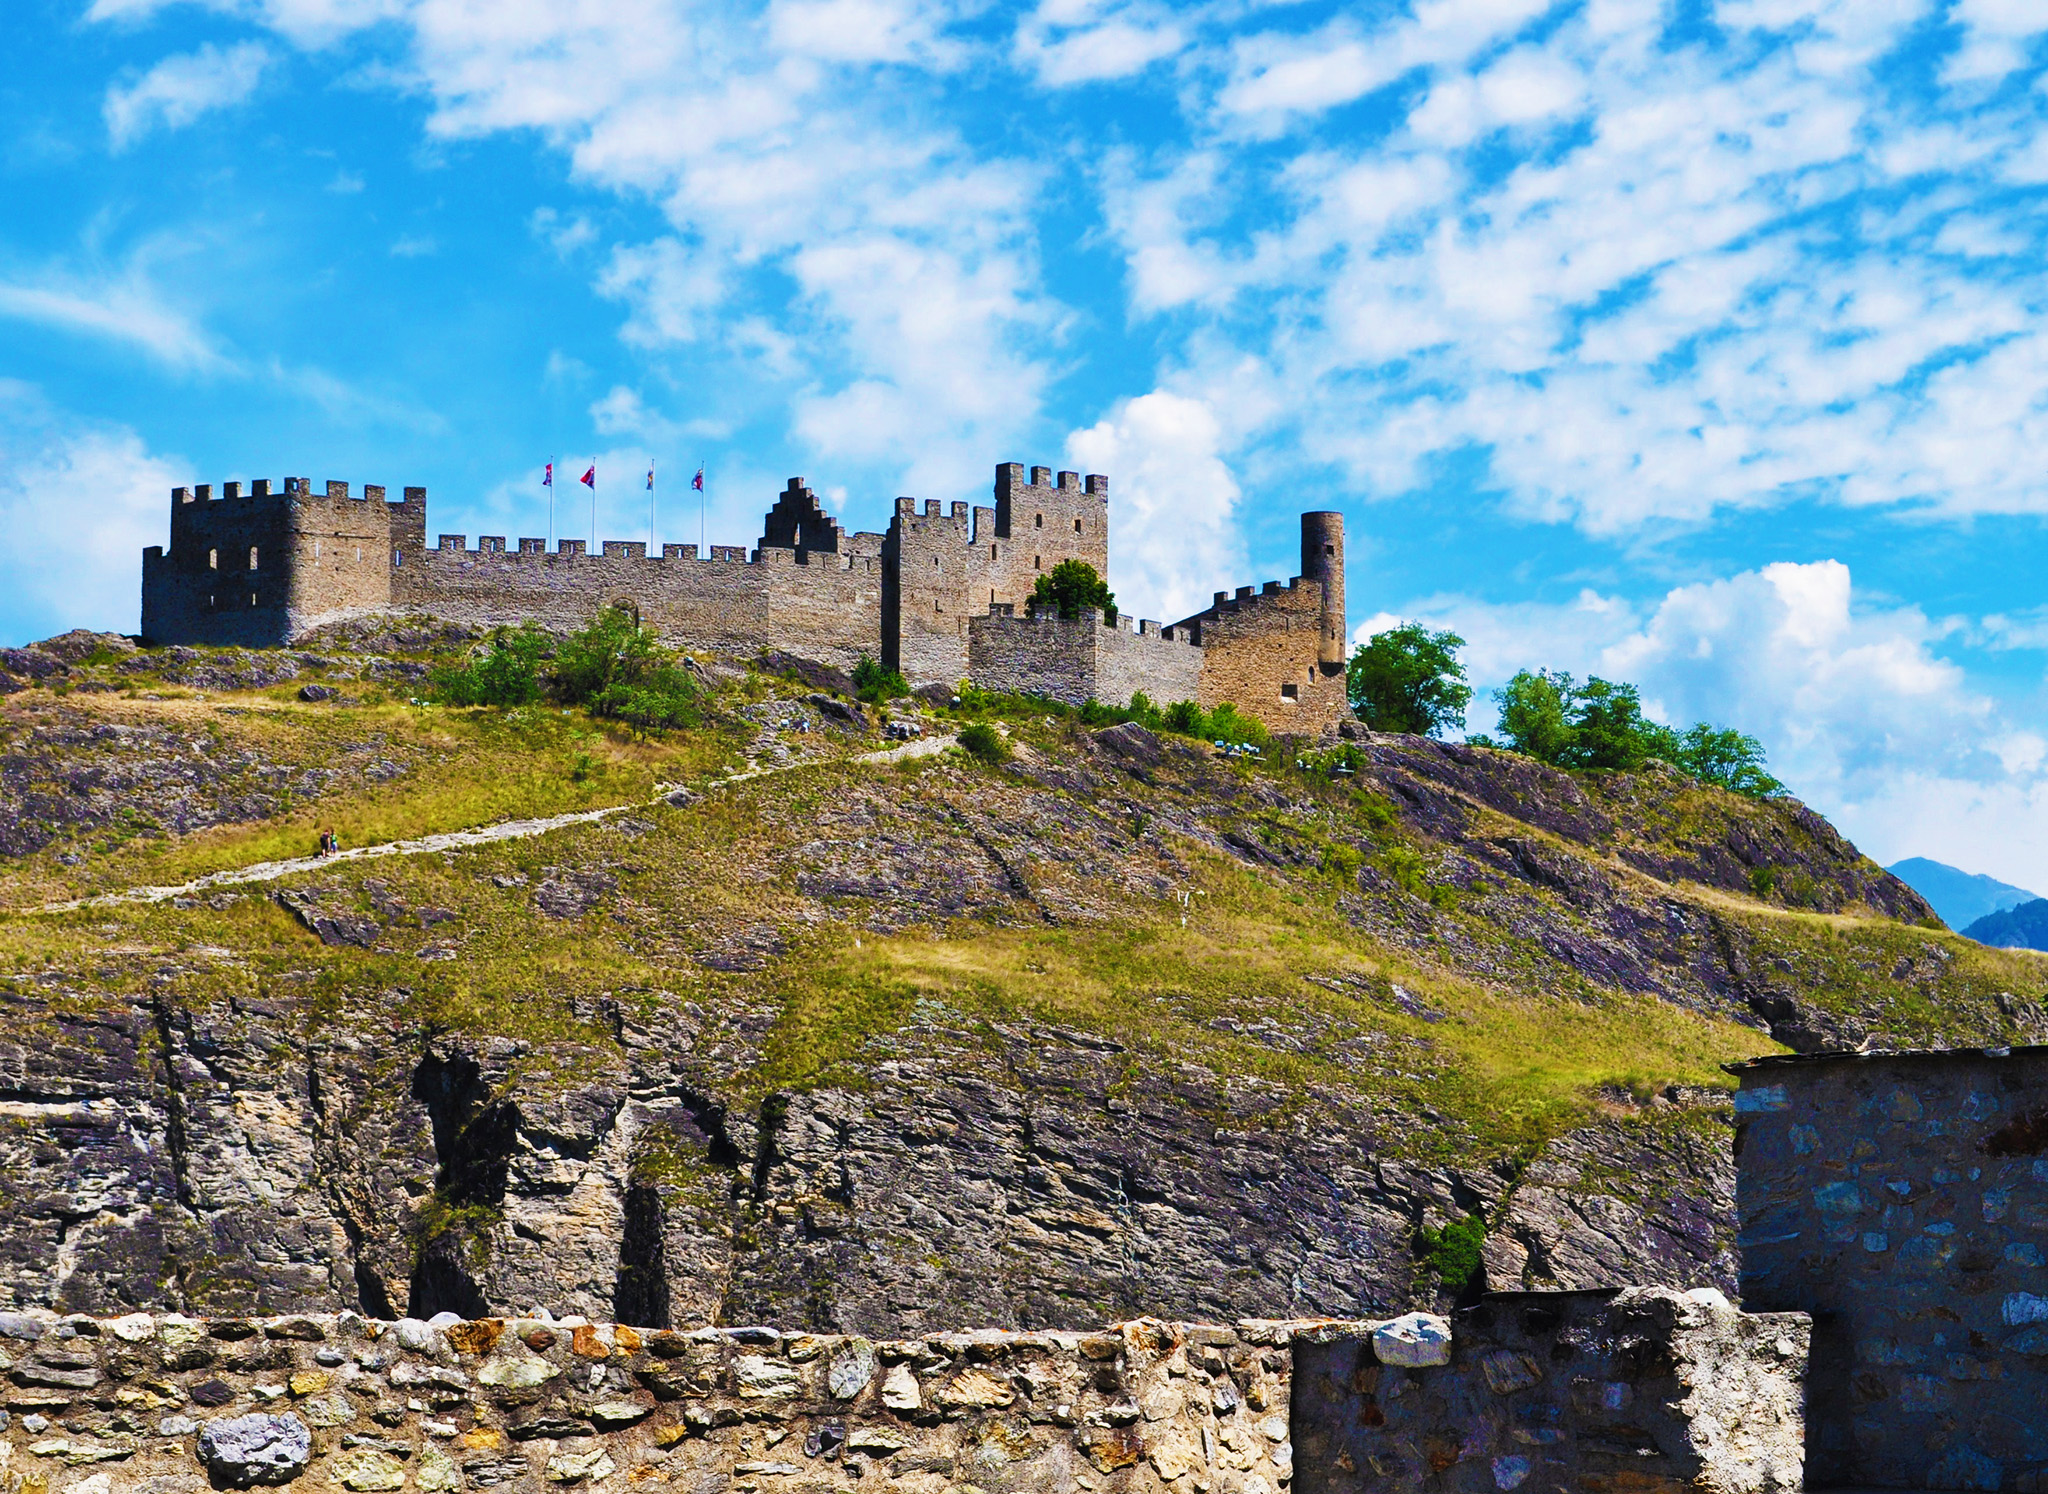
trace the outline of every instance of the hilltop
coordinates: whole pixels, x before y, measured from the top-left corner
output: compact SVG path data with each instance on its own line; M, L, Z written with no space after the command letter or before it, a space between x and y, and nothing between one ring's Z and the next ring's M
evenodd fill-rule
M0 1219L0 1301L108 1311L139 1304L222 1312L349 1306L379 1314L549 1308L648 1324L757 1321L881 1334L957 1322L1072 1325L1142 1311L1194 1317L1380 1311L1457 1286L1459 1221L1483 1218L1485 1279L1494 1286L1734 1282L1726 1062L1788 1047L1986 1043L2047 1035L2048 963L1953 936L1922 900L1795 801L1736 798L1667 772L1567 774L1505 752L1382 735L1250 763L1188 739L1010 699L984 702L1012 750L998 765L950 749L878 761L883 751L940 742L969 716L934 698L862 707L830 669L702 659L703 726L646 738L555 708L459 711L415 703L431 664L468 643L459 626L351 624L292 652L133 648L91 636L0 656L14 690L1 707L0 1174L16 1206ZM305 855L329 824L349 848L503 821L610 809L606 817L451 850L335 862L148 899L54 906Z

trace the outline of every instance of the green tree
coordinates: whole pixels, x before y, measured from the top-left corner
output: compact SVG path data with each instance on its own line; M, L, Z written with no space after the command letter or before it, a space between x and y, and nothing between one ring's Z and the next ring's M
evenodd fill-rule
M1347 691L1354 712L1372 730L1435 736L1462 725L1472 695L1457 653L1466 641L1452 631L1432 632L1420 624L1411 622L1378 634L1357 648L1347 666Z
M1099 607L1107 618L1113 619L1117 612L1114 596L1104 579L1087 562L1071 559L1060 561L1051 570L1038 575L1031 597L1032 603L1055 605L1061 618L1077 620L1088 607Z
M1581 685L1566 671L1522 671L1497 693L1501 733L1508 747L1560 767L1636 770L1652 759L1663 760L1700 781L1759 799L1782 793L1785 787L1767 771L1763 749L1756 739L1734 730L1699 722L1679 732L1644 716L1637 687L1592 676Z
M1672 762L1680 752L1677 734L1643 716L1638 689L1631 684L1612 682L1591 676L1578 694L1573 722L1575 738L1572 766L1625 771L1637 770L1652 757Z
M1556 766L1574 766L1575 728L1570 716L1575 703L1576 685L1568 672L1522 670L1495 694L1500 714L1500 730L1510 748Z
M1757 739L1730 728L1717 728L1698 722L1681 734L1675 765L1699 780L1754 798L1764 798L1785 793L1784 785L1766 770L1764 751Z

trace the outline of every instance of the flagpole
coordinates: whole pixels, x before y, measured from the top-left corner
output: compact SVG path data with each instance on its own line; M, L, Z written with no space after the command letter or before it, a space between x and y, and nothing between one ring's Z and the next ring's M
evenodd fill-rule
M597 536L597 508L596 499L597 487L594 459L590 468L591 510L589 553L595 555L599 553L600 548Z
M556 514L555 510L556 492L553 476L553 469L559 457L552 454L547 467L547 484L549 495L548 546L553 549L556 541Z
M648 482L649 502L649 534L648 549L650 554L658 554L656 538L656 504L655 463L650 459Z

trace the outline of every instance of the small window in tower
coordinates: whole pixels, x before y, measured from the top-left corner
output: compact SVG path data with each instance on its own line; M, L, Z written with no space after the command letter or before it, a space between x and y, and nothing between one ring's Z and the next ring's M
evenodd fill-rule
M257 606L257 593L250 593L250 603L251 607Z
M218 570L218 549L209 549L209 569Z
M997 545L991 543L990 550L991 561L998 559Z
M362 558L361 547L357 545L356 550L355 558L359 563Z
M321 543L320 539L316 537L315 544L315 556L316 560L320 557L321 551Z
M1074 529L1077 534L1083 532L1083 524L1081 519L1074 519Z
M393 568L400 568L402 564L402 551L395 549L393 553Z
M249 552L248 568L253 571L258 569L258 550L256 546L251 546Z
M1043 529L1043 517L1042 513L1035 516L1035 527Z
M1042 557L1038 556L1034 556L1034 569L1042 569Z
M934 555L933 560L933 565L935 569L942 569L940 557Z
M1334 557L1334 544L1330 544L1326 543L1325 548L1325 556Z
M1298 701L1299 695L1299 687L1292 682L1281 685L1281 695L1283 700L1290 701Z

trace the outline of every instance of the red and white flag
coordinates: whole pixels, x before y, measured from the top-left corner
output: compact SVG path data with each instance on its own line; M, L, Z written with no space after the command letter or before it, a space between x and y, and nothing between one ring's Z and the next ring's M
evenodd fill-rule
M553 487L553 464L551 460L547 463L542 486Z
M692 488L700 492L704 491L705 481L704 467L700 466L693 479Z
M595 485L595 467L594 462L579 481L588 486L594 491Z

